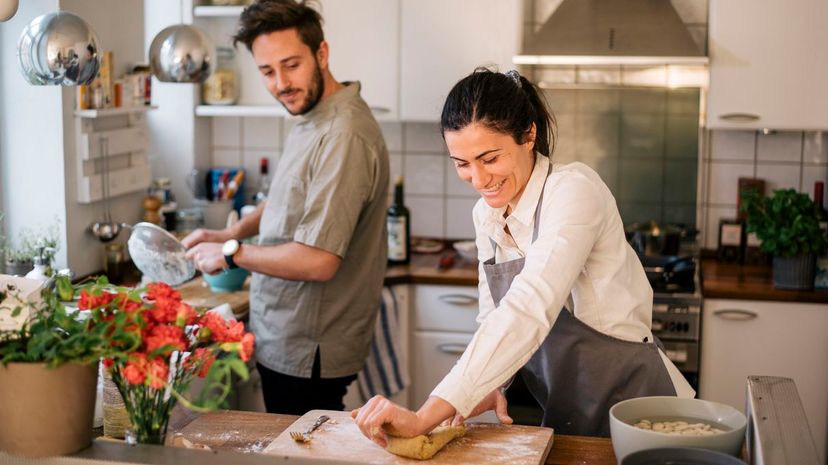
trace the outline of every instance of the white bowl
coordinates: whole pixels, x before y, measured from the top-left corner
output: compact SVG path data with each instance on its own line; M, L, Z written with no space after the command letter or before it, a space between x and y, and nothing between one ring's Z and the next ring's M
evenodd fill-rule
M453 247L463 259L474 262L478 262L478 254L476 245L475 241L459 241L453 243Z
M611 438L617 460L621 461L625 456L640 450L669 447L695 447L719 451L732 455L739 454L744 439L747 420L744 414L729 405L697 399L682 398L667 396L655 396L634 398L616 403L609 412ZM729 429L724 432L706 436L688 436L668 434L642 429L632 425L642 419L661 421L672 419L680 420L687 418L695 419L707 423L717 423Z

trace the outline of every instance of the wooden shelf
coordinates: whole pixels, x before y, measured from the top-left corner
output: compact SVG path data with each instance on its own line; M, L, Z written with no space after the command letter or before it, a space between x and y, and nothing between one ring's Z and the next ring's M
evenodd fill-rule
M157 109L157 106L132 106L130 107L125 107L101 109L75 110L74 115L83 118L98 118L121 115L136 113L144 113L150 110Z
M239 17L244 9L244 6L196 6L194 9L194 17Z
M264 116L283 117L289 116L288 112L280 105L198 105L195 110L196 116L204 116L219 117L223 116L234 117L260 117Z

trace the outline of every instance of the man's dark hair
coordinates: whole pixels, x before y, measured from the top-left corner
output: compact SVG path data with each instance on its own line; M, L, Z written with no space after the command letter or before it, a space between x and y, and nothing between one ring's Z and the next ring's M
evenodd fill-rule
M313 54L317 52L321 43L324 39L322 27L322 18L318 11L310 6L316 4L311 0L258 0L243 11L240 17L238 32L232 37L234 46L241 42L250 50L255 39L263 34L295 28L304 44L310 48Z
M515 71L504 73L495 72L486 68L477 68L473 73L459 81L450 91L443 108L441 118L441 132L460 130L473 123L479 123L492 130L512 136L516 143L522 144L533 123L536 127L535 152L550 157L554 149L556 138L556 125L554 117L548 109L543 93L530 81Z

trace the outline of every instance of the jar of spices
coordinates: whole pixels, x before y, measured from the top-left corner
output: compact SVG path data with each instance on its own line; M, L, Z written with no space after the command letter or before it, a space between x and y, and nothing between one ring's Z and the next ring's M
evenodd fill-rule
M216 105L231 105L237 102L238 96L238 74L235 61L235 54L232 48L226 47L218 47L216 51L217 61L217 66L215 70L203 84L203 100L205 104Z

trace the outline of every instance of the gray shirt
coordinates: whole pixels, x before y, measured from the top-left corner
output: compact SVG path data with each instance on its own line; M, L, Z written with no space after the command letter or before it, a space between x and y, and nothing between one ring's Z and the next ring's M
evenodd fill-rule
M251 287L251 327L256 336L256 360L271 370L297 377L310 377L317 347L321 354L321 377L329 378L353 375L363 367L373 335L387 259L385 223L389 180L388 152L380 129L369 108L359 94L360 83L345 83L346 87L320 101L314 109L301 117L288 135L283 153L276 168L259 228L259 245L269 245L296 242L325 250L342 258L341 265L333 279L326 282L289 281L254 272Z

